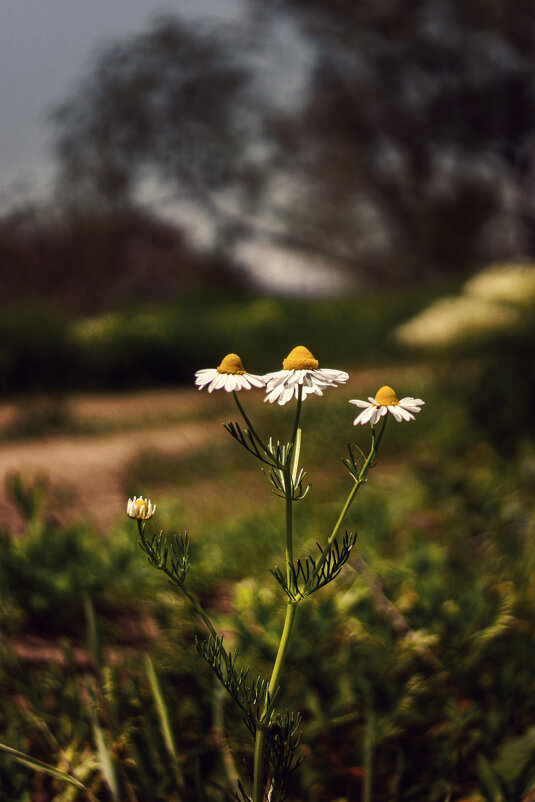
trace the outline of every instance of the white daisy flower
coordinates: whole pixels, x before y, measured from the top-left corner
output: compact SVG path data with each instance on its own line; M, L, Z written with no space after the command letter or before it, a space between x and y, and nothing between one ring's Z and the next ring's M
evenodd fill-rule
M318 362L307 348L303 346L297 346L290 353L283 362L283 370L265 375L266 385L266 396L265 401L272 403L276 401L280 405L284 405L293 398L298 398L300 386L303 401L310 394L322 395L325 387L334 387L347 381L349 376L346 372L332 369L319 369Z
M128 500L127 507L127 515L131 518L141 520L147 520L153 517L156 509L156 505L153 505L150 499L141 497L134 497Z
M207 386L208 392L223 389L228 392L239 390L248 390L253 387L260 388L265 386L265 382L264 377L248 373L244 369L241 359L237 354L229 353L222 361L216 369L203 369L196 372L195 377L195 383L200 390Z
M374 425L384 416L388 413L392 414L397 422L414 420L414 414L420 412L420 408L425 402L420 399L416 399L412 397L405 397L399 400L394 390L390 387L385 385L378 390L374 398L369 397L367 402L359 399L351 400L348 402L364 409L354 420L354 425L370 423Z

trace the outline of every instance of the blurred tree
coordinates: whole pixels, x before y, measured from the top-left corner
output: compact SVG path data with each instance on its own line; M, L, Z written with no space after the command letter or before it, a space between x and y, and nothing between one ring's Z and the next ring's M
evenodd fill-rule
M535 252L535 34L529 0L415 0L407 5L399 0L306 0L277 0L268 6L249 0L253 14L232 39L187 28L175 18L158 19L146 33L104 50L86 81L56 114L64 188L117 206L129 202L149 177L182 201L191 202L211 217L217 233L217 246L230 250L237 240L260 232L278 243L323 255L367 279L425 279L453 271L463 271L480 260ZM283 112L272 101L278 87L260 88L251 51L260 46L268 50L274 17L296 27L296 48L306 41L311 56L304 101Z
M338 242L348 255L358 255L375 273L405 277L462 269L478 260L535 250L535 29L530 0L416 0L408 4L399 0L376 0L357 3L348 0L279 0L276 7L289 13L316 48L308 96L302 109L278 120L274 138L283 145L276 152L277 167L291 173L302 197L314 198L314 203L290 205L291 224L313 232L315 237Z
M113 44L102 51L92 71L69 100L56 110L54 117L59 133L56 145L62 169L60 189L74 200L82 199L117 207L130 203L144 181L157 179L156 194L170 192L173 199L200 204L215 219L213 193L222 190L228 191L247 182L247 150L253 137L251 129L253 99L247 92L249 80L247 72L223 41L186 28L175 18L165 17L157 20L147 33Z
M55 207L51 210L35 206L25 206L0 219L0 293L5 302L30 304L46 301L74 313L92 313L131 303L165 299L201 289L230 290L243 287L246 277L235 265L212 253L193 248L185 234L175 226L165 222L138 208L124 206L119 209L84 207L78 204L70 207Z

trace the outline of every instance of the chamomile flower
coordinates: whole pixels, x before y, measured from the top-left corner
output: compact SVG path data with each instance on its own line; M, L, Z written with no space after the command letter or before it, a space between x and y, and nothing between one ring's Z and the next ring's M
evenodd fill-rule
M239 390L249 390L253 387L260 388L265 386L265 382L264 377L248 373L244 369L241 359L237 354L231 353L226 355L217 368L213 369L203 369L196 372L195 377L195 383L200 390L207 386L208 392L223 389L228 392Z
M322 395L325 387L334 387L347 381L349 376L346 372L333 369L320 369L318 361L306 347L297 345L283 361L283 370L265 375L267 396L264 400L272 403L276 401L280 405L284 405L293 398L298 398L300 390L303 401L310 394Z
M348 402L364 409L354 420L354 425L370 423L374 425L384 416L388 413L392 414L397 422L414 420L414 414L420 412L420 407L425 403L423 400L410 397L405 397L399 400L394 390L390 387L385 385L378 390L374 398L370 397L365 401L357 399Z
M147 520L153 517L156 510L156 505L153 505L150 499L141 497L134 497L128 500L127 507L127 515L131 518L139 520Z

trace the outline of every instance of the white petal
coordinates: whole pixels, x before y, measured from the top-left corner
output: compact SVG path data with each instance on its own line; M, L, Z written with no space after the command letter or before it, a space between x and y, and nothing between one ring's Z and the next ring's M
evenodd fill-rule
M368 408L372 405L370 403L359 399L352 399L354 400L349 400L349 403L357 406L361 408Z
M402 416L400 411L397 405L392 405L387 407L388 410L393 416L397 422L401 422L402 420Z
M237 376L237 389L242 390L250 390L252 385L249 382L247 374Z
M246 374L247 380L253 387L261 388L265 386L265 382L264 377L248 373Z
M316 386L324 388L331 387L335 387L337 386L334 384L310 375L308 383L312 386Z
M268 390L272 389L279 386L283 386L285 382L286 376L282 376L279 374L275 376L268 380L267 385Z
M418 413L421 411L420 407L426 402L420 402L420 400L412 399L403 399L399 405L405 409L409 410L409 411L414 413Z
M311 373L314 382L318 383L322 386L333 386L337 384L337 381L328 375L326 371L317 370Z
M277 383L282 382L286 379L287 371L277 371L264 376L265 381L271 383Z
M208 384L218 375L217 370L213 369L204 369L195 373L195 384L201 389Z
M417 406L424 405L425 403L422 399L418 399L411 397L403 397L399 402L400 405L404 405Z
M214 390L214 386L217 381L219 378L219 374L211 380L207 388L209 393L210 393Z
M317 369L314 373L323 379L331 383L340 383L345 382L349 379L349 375L345 372L334 369Z
M264 400L272 403L277 400L283 389L281 386L277 386L270 391L268 386L268 391Z
M362 423L373 422L376 417L377 408L371 405L361 413L359 417Z
M413 414L408 410L400 405L397 408L399 413L404 420L407 421L413 420L415 419Z
M237 388L238 384L238 379L237 375L233 374L227 374L225 379L224 388L226 392L232 392Z
M222 389L226 384L227 374L218 374L218 375L214 380L212 383L212 389L217 390Z
M286 387L282 391L278 400L278 405L284 405L294 397L294 387Z
M286 386L292 386L297 384L302 384L306 376L306 371L298 370L290 371L288 376L286 380Z

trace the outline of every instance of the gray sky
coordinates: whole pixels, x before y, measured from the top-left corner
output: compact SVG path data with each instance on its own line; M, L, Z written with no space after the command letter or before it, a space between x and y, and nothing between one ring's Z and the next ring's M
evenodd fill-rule
M190 19L207 18L217 23L239 17L243 4L238 0L0 0L0 103L1 115L0 160L0 192L4 193L16 184L43 187L52 169L50 153L51 130L47 122L47 111L62 100L91 62L91 54L106 41L143 30L154 15L163 12L176 12Z
M216 25L241 19L247 11L247 0L0 0L0 210L9 208L12 203L45 195L53 175L52 128L48 121L48 113L71 93L80 77L87 73L98 48L115 39L144 31L153 17L161 13L176 13L188 20L202 20ZM257 54L264 69L260 71L275 89L280 101L291 103L301 97L309 56L304 43L289 25L272 29L272 54L264 64L265 54ZM303 289L303 275L307 276L307 288L313 292L323 288L325 271L322 265L302 265L296 257L268 248L263 243L246 243L243 257L257 277L275 288ZM202 220L195 212L191 219L191 234L206 237Z

